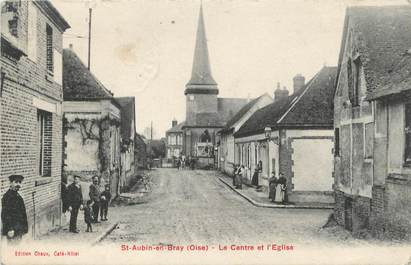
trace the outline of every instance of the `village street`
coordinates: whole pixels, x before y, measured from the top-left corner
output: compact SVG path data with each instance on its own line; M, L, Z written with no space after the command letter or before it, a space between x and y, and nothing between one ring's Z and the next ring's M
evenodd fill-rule
M337 232L321 231L321 227L325 224L331 210L290 209L272 209L255 207L230 189L216 177L218 173L214 171L188 170L180 170L174 169L157 169L150 172L152 180L152 192L149 196L147 203L120 207L110 208L111 215L120 221L119 228L112 232L105 241L119 242L133 242L141 244L202 244L249 244L268 243L321 246L344 245L348 246L365 245L365 241L352 239L349 233L338 228Z

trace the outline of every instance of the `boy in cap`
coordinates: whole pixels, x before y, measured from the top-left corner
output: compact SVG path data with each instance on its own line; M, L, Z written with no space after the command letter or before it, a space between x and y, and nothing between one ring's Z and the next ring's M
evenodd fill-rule
M108 207L111 197L110 189L110 185L108 184L105 185L105 189L101 194L101 209L100 213L101 221L107 221Z
M10 183L10 187L8 191L3 195L2 200L2 209L1 213L2 227L2 235L7 236L7 239L11 241L20 241L23 235L28 232L28 226L26 210L23 198L22 198L18 192L21 187L21 184L24 178L22 175L10 175L9 178Z

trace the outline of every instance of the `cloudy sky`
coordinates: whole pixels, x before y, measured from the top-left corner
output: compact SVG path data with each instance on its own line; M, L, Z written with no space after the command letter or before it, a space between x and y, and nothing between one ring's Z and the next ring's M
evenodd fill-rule
M176 118L179 122L185 119L185 103L184 88L190 78L200 0L101 0L86 1L70 0L52 0L53 3L71 25L64 38L64 48L73 43L74 51L87 63L88 7L93 7L92 26L91 70L103 84L117 96L136 96L137 131L141 132L153 121L156 138L163 137L165 132L171 125L171 119ZM292 87L292 77L299 72L309 80L323 65L332 66L336 65L341 39L345 8L350 5L407 4L407 0L346 0L203 0L204 15L212 72L218 84L221 97L256 97L266 92L272 95L277 82L288 88Z

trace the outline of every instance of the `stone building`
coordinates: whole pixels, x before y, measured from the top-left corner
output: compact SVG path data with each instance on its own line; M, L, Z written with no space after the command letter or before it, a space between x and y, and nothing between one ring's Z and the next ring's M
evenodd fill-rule
M166 132L166 158L171 159L179 157L183 150L183 132L182 127L183 127L185 123L184 122L177 124L177 120L173 120L172 123L172 127L168 130Z
M103 84L98 81L82 62L72 49L73 48L63 50L63 82L64 100L63 104L64 122L64 173L69 175L76 174L80 176L83 181L90 181L91 177L97 175L100 179L101 185L110 184L110 189L114 197L120 192L121 184L125 182L120 180L121 173L120 162L120 150L121 136L120 132L121 118L121 105L114 99L113 95Z
M9 187L8 176L12 174L20 174L25 177L20 191L25 203L29 225L29 236L34 238L38 235L61 225L61 206L60 191L62 160L62 71L62 34L70 26L49 1L1 1L0 5L1 9L1 47L0 122L0 179L1 183L0 194L1 198Z
M121 125L120 129L121 137L121 145L120 150L121 154L120 161L120 173L121 171L120 180L120 186L125 187L127 180L134 175L136 171L135 158L135 151L134 153L136 135L135 116L135 97L116 97L115 100L120 104L121 108Z
M376 236L388 236L396 238L410 237L411 231L411 176L410 129L411 120L410 111L411 27L411 6L390 6L388 7L352 7L347 9L340 52L335 96L334 100L335 112L334 116L335 136L334 166L335 170L334 188L336 204L334 214L338 223L356 235L368 230Z
M210 64L204 22L202 5L201 5L199 16L195 47L191 77L186 86L184 94L186 98L186 119L182 128L183 132L183 154L195 158L199 167L214 166L216 161L215 156L215 150L217 141L217 131L223 128L228 120L246 104L249 100L240 98L217 98L219 92L217 84L212 76Z
M223 129L219 131L220 142L218 146L218 158L219 168L221 171L231 175L233 173L235 160L234 157L234 152L235 148L234 141L234 135L247 120L259 109L273 102L273 100L268 94L264 94L259 97L252 100L248 103L229 120Z
M252 176L260 160L262 171L258 180L258 185L262 185L265 191L268 187L268 179L274 170L277 177L281 171L287 180L287 186L289 194L289 200L293 202L306 203L315 202L333 204L332 185L333 159L332 155L333 141L333 99L335 78L337 71L336 67L324 67L306 84L302 81L303 77L294 78L294 93L290 96L285 93L280 93L281 98L275 98L273 103L255 112L241 127L234 135L235 139L235 163L244 165L246 169L245 182L251 183Z

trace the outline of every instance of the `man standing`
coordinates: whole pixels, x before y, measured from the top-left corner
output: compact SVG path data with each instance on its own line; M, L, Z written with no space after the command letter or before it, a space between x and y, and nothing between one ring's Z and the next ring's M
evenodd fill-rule
M68 186L67 191L67 198L68 208L71 213L70 218L70 226L69 231L74 233L78 233L77 226L77 218L79 209L83 209L83 199L79 176L75 175L73 183Z
M94 221L93 219L93 223L99 223L98 219L100 207L100 198L101 194L100 189L98 182L98 178L96 175L93 179L92 183L89 188L89 194L90 198L94 203L92 206L93 215Z
M2 205L1 218L3 227L2 228L2 235L6 236L9 241L19 242L24 234L28 233L28 227L27 216L24 201L18 192L21 187L21 184L24 178L23 176L19 175L9 175L10 189L3 195L2 200Z
M275 171L272 171L272 176L269 180L269 200L270 198L272 202L275 202L276 196L276 189L278 184L278 180L275 175Z

